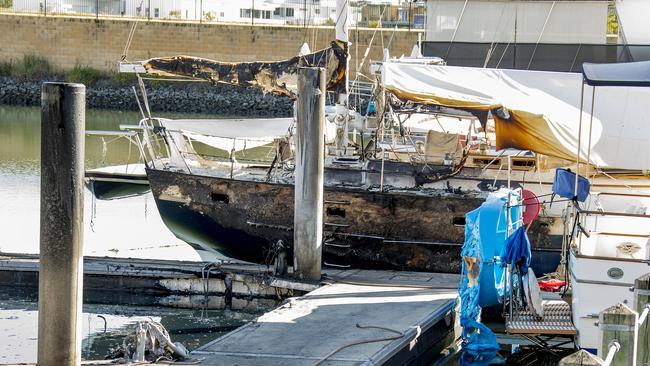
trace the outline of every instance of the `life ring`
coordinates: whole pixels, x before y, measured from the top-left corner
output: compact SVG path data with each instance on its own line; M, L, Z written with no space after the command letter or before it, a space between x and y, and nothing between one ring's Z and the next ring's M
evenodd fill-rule
M538 216L541 210L541 206L538 197L532 192L526 189L522 190L523 220L524 225L528 225L534 221Z

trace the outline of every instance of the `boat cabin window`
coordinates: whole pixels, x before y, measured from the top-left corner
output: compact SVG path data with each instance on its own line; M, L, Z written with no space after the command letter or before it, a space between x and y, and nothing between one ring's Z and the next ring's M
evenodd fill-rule
M515 167L534 167L535 165L535 161L531 159L529 160L513 160L512 162L512 166Z
M346 217L346 214L345 209L337 207L328 207L326 210L327 216L336 216L344 218Z
M216 202L221 202L227 204L229 203L229 198L227 194L218 193L216 192L212 192L211 195L211 199Z
M466 222L465 220L465 216L456 216L452 218L452 224L456 226L464 226Z

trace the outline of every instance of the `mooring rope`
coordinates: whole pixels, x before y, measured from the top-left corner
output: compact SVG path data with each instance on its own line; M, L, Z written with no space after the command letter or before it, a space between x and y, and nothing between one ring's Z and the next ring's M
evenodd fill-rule
M406 335L403 332L385 327L368 325L361 325L357 323L355 327L362 329L378 329L387 331L397 334L394 336L389 336L380 338L355 341L351 342L339 347L322 358L313 365L318 366L324 363L328 359L335 354L346 348L356 345L386 341L394 340L402 338Z

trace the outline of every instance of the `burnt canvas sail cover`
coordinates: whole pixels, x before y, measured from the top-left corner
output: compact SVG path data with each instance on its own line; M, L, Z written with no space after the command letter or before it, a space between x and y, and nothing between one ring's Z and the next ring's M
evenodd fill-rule
M206 80L215 83L224 83L235 85L258 87L264 91L295 98L297 68L301 66L320 67L326 68L327 90L337 90L342 87L345 74L346 61L348 53L347 46L337 41L332 41L330 47L305 55L295 56L287 60L266 62L222 62L204 58L182 55L169 57L153 58L142 62L143 69L149 74L173 77L183 77Z
M582 116L581 143L581 156L584 161L589 150L591 163L603 168L638 169L650 169L650 145L648 141L650 133L650 88L626 86L618 87L600 87L596 88L593 121L589 112L593 86L585 85L583 106L587 106L581 116L580 97L584 75L577 73L567 73L426 65L384 63L382 70L382 82L385 88L400 100L470 110L490 111L496 126L496 141L498 149L511 148L526 150L574 161L578 150L579 123ZM588 143L590 123L592 127L591 150Z

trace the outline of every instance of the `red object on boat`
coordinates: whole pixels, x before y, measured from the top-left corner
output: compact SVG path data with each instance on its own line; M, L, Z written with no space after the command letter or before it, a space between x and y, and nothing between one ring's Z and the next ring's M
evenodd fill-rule
M522 203L524 207L523 212L523 221L524 225L528 225L537 218L541 210L541 206L538 198L533 192L524 189L522 192Z
M562 281L555 279L551 279L547 280L540 280L538 281L540 288L541 291L550 292L555 292L559 291L561 287L565 286L567 283L566 281Z

